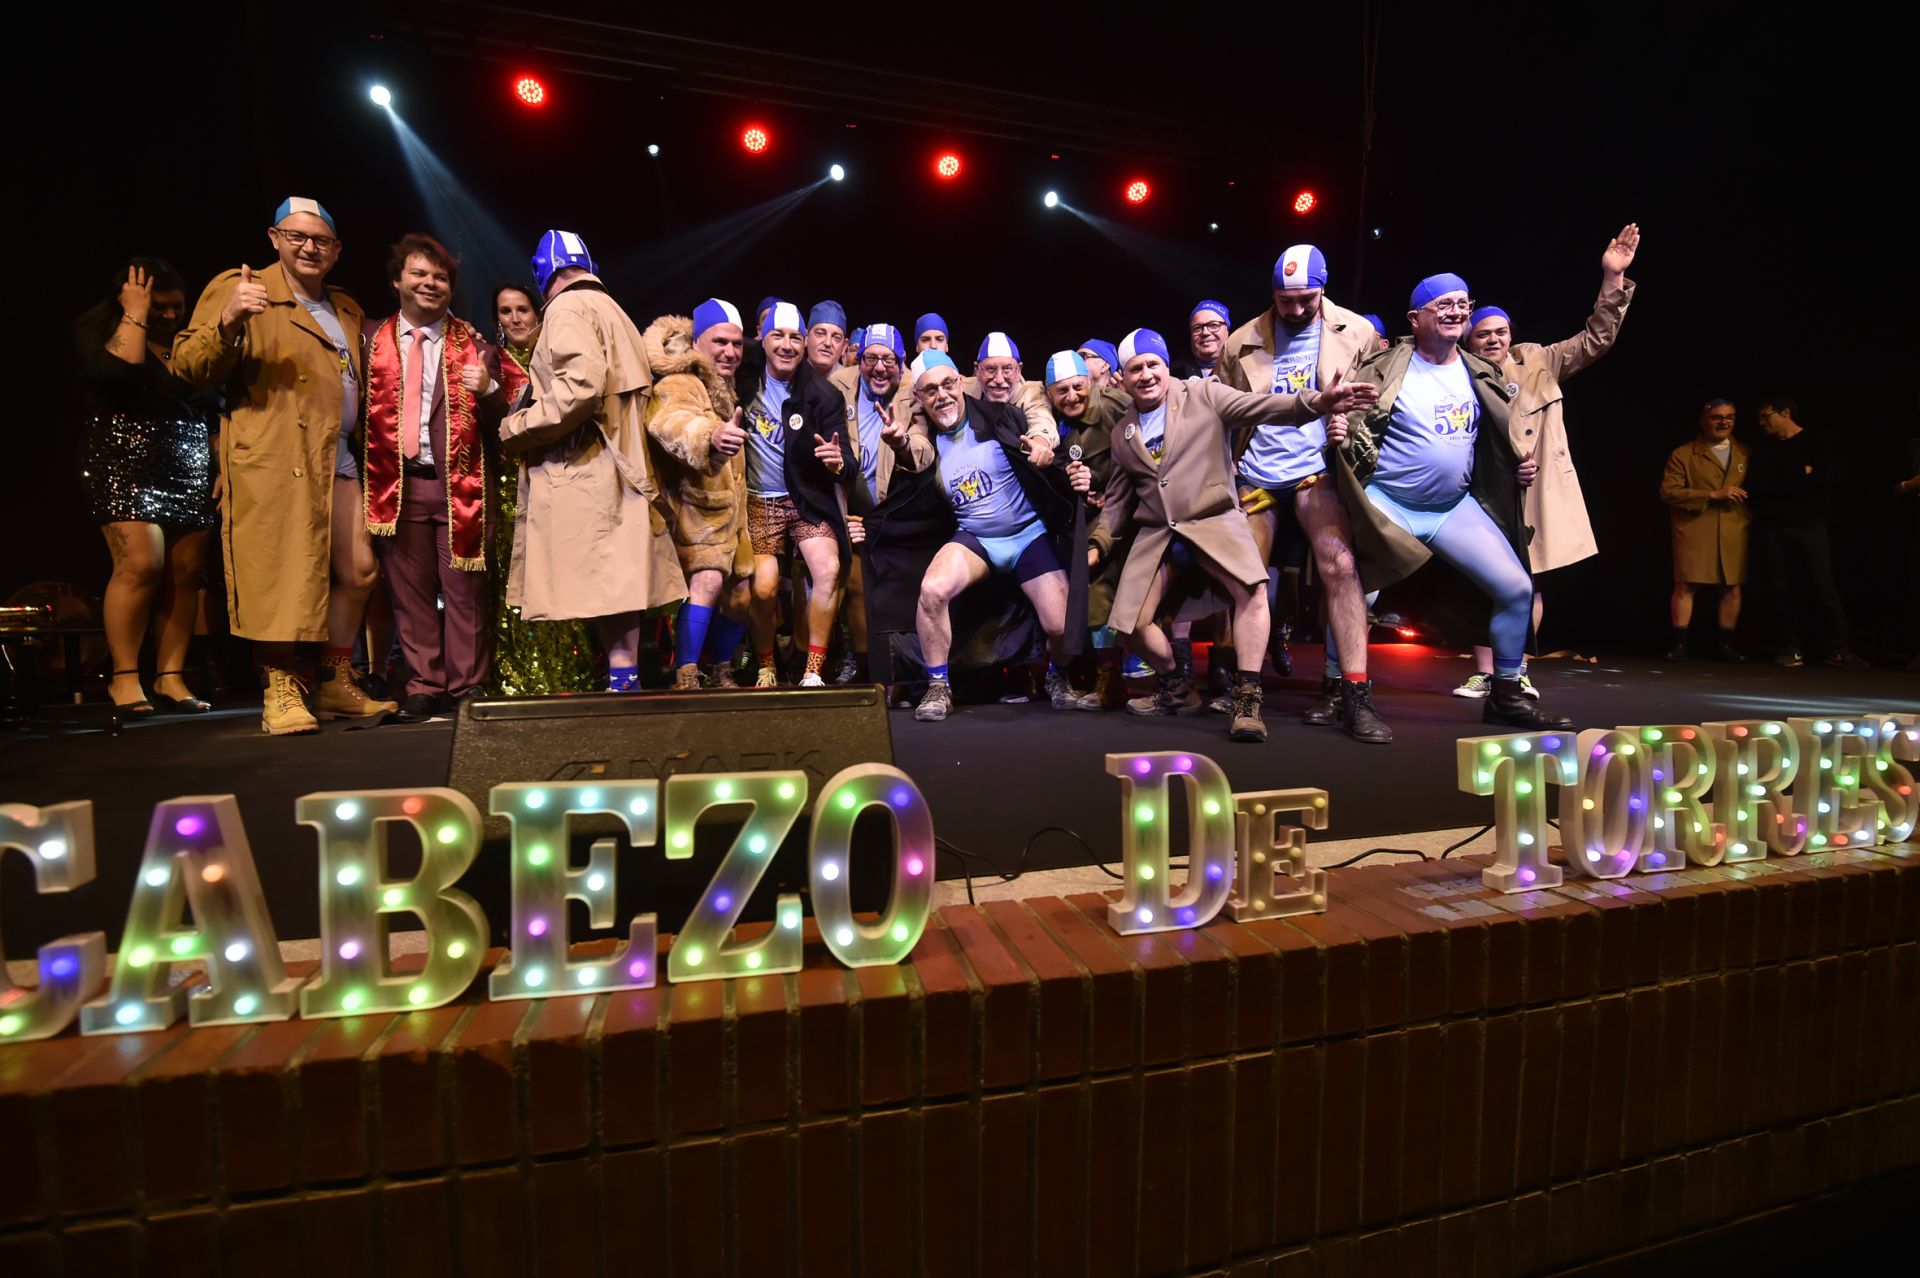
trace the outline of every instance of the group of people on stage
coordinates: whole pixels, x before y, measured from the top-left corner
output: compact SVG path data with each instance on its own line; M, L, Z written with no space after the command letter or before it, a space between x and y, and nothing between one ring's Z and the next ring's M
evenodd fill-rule
M597 646L609 691L637 689L650 620L672 613L673 688L825 684L836 643L848 654L838 678L913 670L922 721L948 716L960 666L1045 659L1044 697L1054 709L1224 713L1233 740L1265 740L1261 667L1281 660L1302 572L1318 577L1325 612L1327 676L1302 718L1374 743L1393 739L1372 701L1367 662L1368 597L1437 555L1491 602L1481 672L1460 691L1485 697L1485 721L1522 730L1569 725L1542 708L1526 676L1529 635L1541 616L1534 576L1596 553L1567 442L1560 384L1610 348L1634 291L1625 274L1641 238L1630 224L1605 248L1600 295L1584 332L1551 346L1515 342L1512 320L1450 273L1419 280L1407 300L1408 337L1334 303L1322 250L1296 244L1273 264L1270 308L1236 328L1224 303L1202 300L1189 315L1184 352L1149 327L1046 356L1034 378L1008 332L983 337L968 369L940 315L852 326L842 305L764 297L751 314L718 297L638 326L609 294L580 235L549 230L532 255L532 282L495 291L492 338L450 312L460 265L428 234L402 236L386 263L396 311L377 322L328 278L342 251L338 227L320 202L296 196L274 211L272 265L217 275L188 313L182 281L164 263L142 258L81 338L90 376L90 485L115 561L107 602L117 701L132 708L204 709L180 680L195 577L216 527L231 633L253 641L269 734L313 731L317 717L425 719L489 685L491 655L544 649L528 636L548 628L577 661ZM407 675L403 695L388 700L353 663L359 644L380 665L387 604ZM1212 628L1212 669L1231 676L1211 701L1196 687L1190 646L1194 626ZM137 672L148 619L157 624L159 677L149 700ZM1125 700L1123 646L1155 672L1150 694ZM778 635L785 615L795 669L784 670Z

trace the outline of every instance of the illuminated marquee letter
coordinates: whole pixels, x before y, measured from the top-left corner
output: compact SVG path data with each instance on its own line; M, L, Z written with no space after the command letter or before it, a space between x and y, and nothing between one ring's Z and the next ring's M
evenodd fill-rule
M1876 729L1872 756L1863 764L1862 783L1871 789L1882 805L1881 836L1886 842L1903 843L1912 837L1920 810L1920 795L1916 795L1913 774L1900 760L1920 757L1920 751L1912 750L1913 740L1909 737L1915 717L1908 715L1906 727L1894 715L1878 714L1871 717Z
M1565 785L1575 777L1574 740L1569 732L1462 738L1457 743L1459 788L1470 794L1495 796L1495 858L1481 873L1484 885L1499 892L1518 892L1552 887L1562 883L1563 871L1548 859L1545 788L1548 784Z
M1771 720L1713 721L1700 726L1714 743L1718 759L1714 786L1713 815L1726 831L1726 862L1733 863L1760 859L1770 853L1783 856L1799 855L1806 846L1811 827L1805 814L1797 814L1787 791L1800 771L1801 757L1798 738L1783 722Z
M1595 878L1620 878L1632 871L1645 854L1648 869L1665 867L1668 853L1649 849L1651 758L1628 733L1618 730L1590 730L1580 733L1576 745L1579 773L1578 783L1561 789L1560 830L1567 861L1584 875Z
M1109 923L1117 933L1130 934L1193 928L1211 921L1228 900L1234 867L1236 810L1229 784L1218 764L1206 756L1181 752L1107 754L1105 768L1122 782L1123 884L1121 901L1109 906ZM1174 896L1169 867L1170 826L1168 779L1184 778L1189 786L1188 871L1181 892Z
M1653 852L1661 853L1661 866L1680 869L1688 860L1700 865L1717 865L1730 854L1727 831L1707 806L1717 772L1717 753L1711 740L1695 725L1665 724L1621 727L1618 731L1638 739L1648 759Z
M712 808L750 804L751 813L668 952L669 980L679 982L799 970L802 962L801 903L798 894L782 894L776 901L774 926L755 941L728 945L728 934L804 806L808 785L804 771L729 773L669 777L665 792L668 859L690 859L694 850L694 827L701 814Z
M613 838L596 839L583 868L569 865L569 817L574 814L612 814L625 822L629 842L636 847L650 847L656 838L658 782L650 779L600 782L510 783L495 786L489 795L492 814L507 816L511 823L511 944L509 956L489 974L489 996L494 999L538 997L575 990L644 988L655 985L656 919L651 913L632 918L627 941L606 957L570 961L567 901L580 900L588 906L590 927L614 927L617 843Z
M480 843L480 813L464 795L449 789L316 793L296 800L296 819L319 832L322 963L319 980L301 991L301 1016L328 1017L431 1008L453 1001L465 991L484 960L487 920L475 900L452 886L472 864ZM427 943L425 964L418 972L394 976L390 964L384 915L409 912L422 921ZM408 880L388 876L388 823L406 821L417 831L422 849L420 873Z
M1869 847L1877 841L1881 803L1871 792L1862 797L1861 768L1870 766L1876 749L1879 724L1877 719L1862 721L1847 717L1835 718L1789 718L1788 727L1798 738L1803 762L1794 791L1796 805L1809 819L1812 831L1808 841L1812 849L1834 846Z
M40 947L37 953L38 986L22 987L11 981L0 945L0 1044L46 1039L64 1030L84 1002L98 989L105 972L104 935L98 931L65 936ZM83 801L57 804L43 808L19 804L0 804L0 857L10 850L22 851L34 865L35 885L39 893L66 892L94 880L93 804Z
M1328 821L1328 794L1320 788L1234 793L1236 854L1232 891L1223 912L1236 921L1320 912L1326 909L1326 871L1306 867L1306 828L1326 829ZM1301 817L1301 825L1281 824L1277 819L1283 815Z
M844 769L829 780L813 813L808 874L816 919L829 952L850 968L903 962L920 940L931 912L935 865L935 837L930 809L918 787L899 769L882 764L859 764ZM854 821L865 809L879 807L891 814L894 839L894 866L887 910L874 924L863 924L853 915L847 871Z
M287 977L237 804L231 795L176 798L156 805L107 995L81 1009L81 1032L91 1034L160 1029L176 1021L184 1005L195 1025L281 1020L292 1016L299 979ZM174 963L203 963L207 984L197 988L185 983L169 986ZM190 908L192 924L182 922Z

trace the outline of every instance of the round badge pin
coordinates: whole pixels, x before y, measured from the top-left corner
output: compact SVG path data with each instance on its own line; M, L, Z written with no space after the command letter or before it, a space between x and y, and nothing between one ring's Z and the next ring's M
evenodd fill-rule
M1506 391L1509 396L1516 396L1519 389L1517 382L1509 382L1506 386Z
M1077 462L1081 460L1083 453L1082 446L1076 443L1069 446L1068 453L1070 460Z
M1126 429L1124 433L1124 438L1130 440L1134 438L1136 430L1135 426L1130 424Z
M787 421L787 425L790 430L800 430L804 423L804 417L800 414L796 413L789 416Z

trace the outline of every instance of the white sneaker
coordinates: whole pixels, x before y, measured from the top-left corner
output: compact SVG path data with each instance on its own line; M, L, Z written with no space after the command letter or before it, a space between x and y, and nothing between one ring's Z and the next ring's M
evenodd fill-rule
M818 672L809 672L805 674L798 685L803 688L820 688L826 686L823 678Z
M1461 685L1453 690L1452 695L1464 698L1484 699L1490 695L1492 679L1490 675L1482 673L1475 673Z

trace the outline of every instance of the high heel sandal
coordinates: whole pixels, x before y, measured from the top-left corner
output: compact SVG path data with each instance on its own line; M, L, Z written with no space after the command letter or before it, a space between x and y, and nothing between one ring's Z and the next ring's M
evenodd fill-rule
M156 704L160 711L171 714L202 714L209 713L213 707L209 702L191 695L183 698L174 698L156 691L151 695L151 701ZM156 672L156 681L169 675L178 675L184 677L184 670Z
M129 703L113 702L116 714L123 718L132 719L143 719L151 717L157 712L151 700L143 697L140 701ZM124 674L133 674L138 675L140 671L136 668L127 670L116 670L111 673L114 678ZM111 701L111 689L109 695Z

